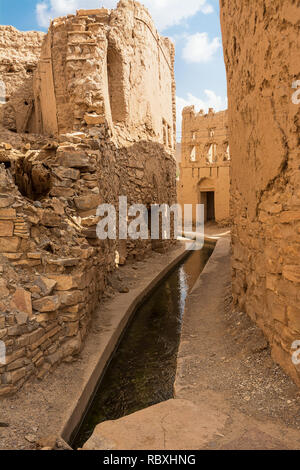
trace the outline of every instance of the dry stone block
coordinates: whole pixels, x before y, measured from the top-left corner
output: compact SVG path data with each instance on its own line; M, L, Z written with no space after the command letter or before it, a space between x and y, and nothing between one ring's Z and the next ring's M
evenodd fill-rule
M69 306L73 306L84 301L84 296L82 292L78 290L74 291L72 291L61 293L60 293L59 297L61 305L64 307Z
M88 169L89 167L89 160L85 153L71 152L61 152L59 159L59 162L61 166L69 168L82 169Z
M100 203L100 199L98 195L94 195L90 194L92 195L78 197L74 199L77 209L81 211L88 211L94 209L96 209Z
M53 312L59 309L60 305L59 297L55 295L56 296L50 296L44 297L38 300L33 301L33 308L38 311L42 313Z
M19 288L18 288L12 298L11 303L11 308L28 315L29 317L32 316L32 305L31 296L30 292L26 291L25 289Z
M14 233L14 225L12 221L6 221L0 220L0 237L12 237Z
M56 285L56 289L59 291L68 291L72 289L75 289L80 288L80 282L81 276L79 275L65 275L49 274L49 276L53 281Z
M11 220L16 218L16 210L14 209L0 209L0 220Z
M95 126L100 124L104 124L106 121L105 117L95 114L86 113L84 117L85 122L89 125Z
M77 16L85 16L98 15L102 17L104 15L109 15L110 13L111 12L107 9L103 8L98 8L100 9L89 9L91 10L81 9L77 10Z
M51 295L56 285L56 281L52 279L49 279L45 277L39 277L35 282L35 283L42 291L45 296L47 296Z
M61 167L57 169L56 168L55 173L56 175L61 178L65 178L70 179L75 181L79 179L80 177L80 171L72 168L67 168Z
M7 208L13 204L14 200L12 197L6 196L0 196L0 209L5 208Z
M19 251L19 248L21 243L21 239L18 237L0 237L0 253L15 253Z

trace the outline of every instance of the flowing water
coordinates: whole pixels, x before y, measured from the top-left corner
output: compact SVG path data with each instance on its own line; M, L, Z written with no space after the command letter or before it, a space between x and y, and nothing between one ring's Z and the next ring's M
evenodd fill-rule
M137 310L112 358L108 367L99 384L98 389L82 424L73 443L74 448L81 447L89 438L98 424L107 420L114 420L169 399L173 397L173 389L176 371L176 363L183 315L187 296L204 268L214 248L213 244L206 244L201 251L194 251L171 272L155 289Z

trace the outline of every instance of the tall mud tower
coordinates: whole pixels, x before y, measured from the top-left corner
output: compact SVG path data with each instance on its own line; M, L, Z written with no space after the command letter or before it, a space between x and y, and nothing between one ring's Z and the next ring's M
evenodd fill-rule
M240 309L246 311L261 327L271 344L274 358L300 385L300 367L292 363L292 344L300 338L300 187L299 131L300 119L299 92L300 79L299 0L220 0L224 53L228 83L230 146L232 161L232 177L233 257L232 267L234 300Z

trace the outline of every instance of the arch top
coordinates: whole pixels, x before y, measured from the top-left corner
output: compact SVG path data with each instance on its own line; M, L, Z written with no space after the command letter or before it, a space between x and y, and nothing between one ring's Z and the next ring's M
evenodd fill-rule
M216 186L215 181L215 179L211 177L204 177L200 179L198 183L198 187L200 190L201 191L207 191L212 190L214 191Z

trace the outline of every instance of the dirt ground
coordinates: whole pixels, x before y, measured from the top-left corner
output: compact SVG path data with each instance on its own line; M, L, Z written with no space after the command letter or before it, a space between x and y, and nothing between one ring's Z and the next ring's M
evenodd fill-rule
M222 430L217 432L214 437L205 443L204 448L211 449L296 449L300 447L300 416L299 412L300 390L278 365L273 362L268 344L261 331L244 312L236 311L232 308L231 300L230 253L229 240L222 240L222 245L217 249L195 287L188 301L184 321L176 385L176 397L191 400L195 403L214 408L227 416Z
M229 240L225 238L215 252L189 297L186 308L178 360L178 367L174 399L112 423L104 423L97 428L86 448L148 449L300 449L300 391L288 376L271 359L269 347L261 332L243 312L234 311L231 305L230 282L230 253ZM0 449L36 449L38 444L53 447L70 402L74 400L104 332L111 328L109 305L117 298L125 299L123 292L132 292L139 283L147 281L147 276L156 272L166 264L171 255L154 254L150 259L123 267L114 276L107 300L96 314L86 346L77 361L60 365L54 373L41 382L30 380L16 396L1 400L0 415ZM63 441L57 444L63 448Z

